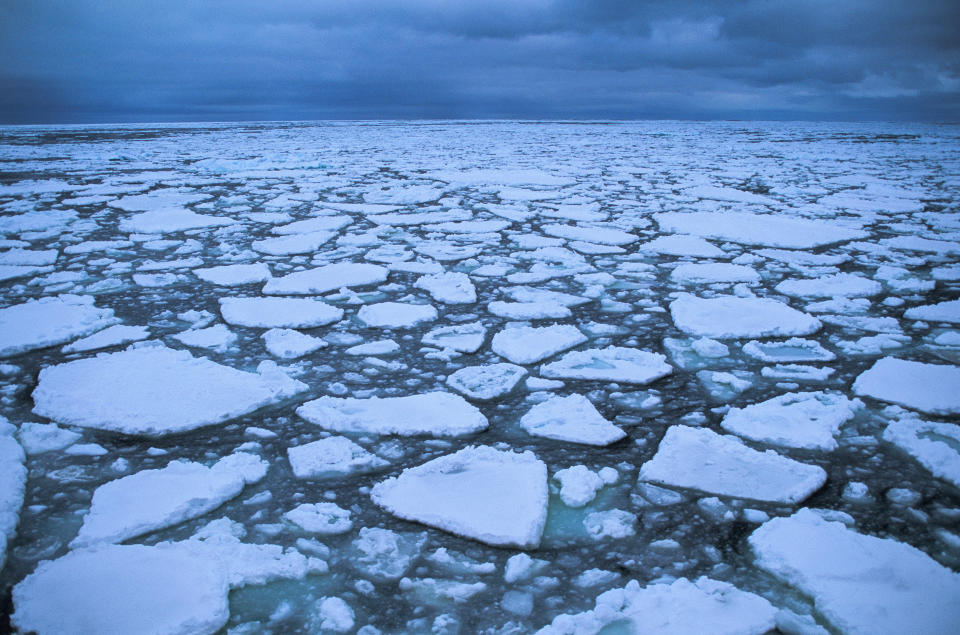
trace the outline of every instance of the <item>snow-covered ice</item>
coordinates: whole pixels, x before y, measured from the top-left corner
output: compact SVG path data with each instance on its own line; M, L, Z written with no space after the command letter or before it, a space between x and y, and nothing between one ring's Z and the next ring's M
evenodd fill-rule
M582 444L597 446L606 446L625 437L626 433L601 415L593 404L584 396L575 394L564 397L554 395L545 401L535 405L520 419L520 426L531 435Z
M47 297L0 309L0 358L14 356L36 349L65 343L103 329L117 322L111 309L96 308L92 296L63 295L56 297Z
M572 325L554 325L542 327L509 326L495 334L491 342L491 349L502 357L516 364L533 364L587 341L587 337Z
M447 377L446 384L454 390L476 401L488 401L505 395L512 391L526 375L527 371L521 367L513 364L503 363L466 367L458 370Z
M854 394L866 396L933 414L953 414L960 413L960 392L957 388L960 384L960 367L946 364L931 364L891 357L885 357L875 362L873 366L859 375L853 385Z
M829 451L838 447L835 438L842 424L854 417L858 409L863 407L862 403L839 394L822 392L790 393L741 408L733 408L724 417L721 425L727 431L752 440L778 446Z
M743 212L667 212L653 215L662 231L693 235L747 244L794 249L808 249L867 237L868 233L862 230L846 228L822 221L788 217L771 214L755 214Z
M444 392L432 392L402 397L381 398L373 397L367 399L323 397L305 403L297 409L297 414L308 421L330 431L353 433L412 435L425 435L447 437L463 436L486 429L489 423L481 411L458 395Z
M564 379L577 379L620 382L635 384L647 384L672 373L672 367L667 363L664 355L647 351L622 347L609 346L602 349L591 349L568 353L558 360L542 366L539 371L544 377Z
M248 297L229 297L220 299L220 310L225 321L232 325L267 328L310 328L324 326L340 320L343 316L343 310L319 300L304 298Z
M670 311L675 325L683 331L692 335L721 339L794 336L811 334L820 329L821 323L818 319L772 299L725 296L713 298L701 298L690 295L683 295L670 303Z
M13 436L14 426L0 416L0 570L2 570L5 562L6 550L14 535L24 497L27 474L25 451Z
M287 455L294 475L298 478L326 478L342 476L355 472L362 472L374 470L387 466L389 462L366 450L361 446L343 436L332 436L319 440L288 448Z
M437 320L438 312L432 305L412 304L396 302L383 302L364 306L358 311L357 316L366 326L391 329L396 328L412 328L422 323Z
M326 293L345 287L365 286L382 283L388 279L389 271L385 267L366 263L336 263L312 269L291 273L284 276L269 279L263 288L263 293L275 295L313 295Z

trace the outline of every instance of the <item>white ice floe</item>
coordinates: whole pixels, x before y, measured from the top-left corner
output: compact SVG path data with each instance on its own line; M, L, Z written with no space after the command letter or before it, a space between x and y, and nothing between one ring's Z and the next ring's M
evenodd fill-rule
M336 232L324 231L318 231L309 233L281 236L254 241L251 245L252 249L260 253L276 256L303 254L310 254L318 251L320 247L336 236Z
M718 434L708 429L674 425L668 429L658 448L656 455L641 467L639 479L673 487L686 488L719 495L753 500L783 503L798 503L820 488L826 480L826 472L818 466L801 463L782 456L771 450L760 452L747 447L736 437Z
M520 426L531 435L583 444L598 446L608 445L625 437L627 433L603 417L586 397L575 394L563 397L553 395L547 400L532 407L520 420Z
M639 246L639 250L681 257L685 256L713 258L724 256L723 251L700 237L681 234L672 234L658 237Z
M371 492L371 500L400 518L418 522L492 545L525 548L538 547L546 520L548 497L546 466L529 451L521 454L501 451L485 446L466 447L457 452L405 470L398 476L377 484Z
M754 214L742 212L668 212L653 214L662 231L689 234L746 244L797 249L805 249L863 238L870 234L861 230L848 228L824 221L768 214Z
M820 392L789 393L743 408L732 408L725 416L721 425L727 431L752 440L778 446L831 451L838 446L835 439L841 425L852 418L863 405L859 400L851 400L841 394Z
M770 520L751 534L749 543L756 556L756 565L812 598L817 611L837 632L868 635L909 633L952 634L960 622L960 575L943 566L915 547L892 539L884 539L859 533L841 523L826 520L811 510L803 509L789 517Z
M881 436L884 440L895 445L915 459L935 476L945 480L960 488L960 428L956 424L926 421L913 417L901 417L888 425Z
M414 283L414 287L428 292L436 301L448 304L471 304L477 301L476 289L466 274L457 272L445 272L440 274L435 274L422 276Z
M0 571L4 567L7 546L13 539L18 522L20 511L24 498L27 473L25 451L14 437L15 427L0 415Z
M221 286L237 286L265 282L271 278L270 268L265 263L253 263L251 264L235 264L193 269L193 273L202 280Z
M466 435L486 429L489 424L481 411L458 395L442 391L401 397L360 399L324 397L305 403L297 409L297 414L310 422L332 431L352 433L365 433L389 435L425 435L451 437Z
M199 463L184 461L175 461L160 469L144 470L106 483L95 489L89 512L85 516L78 534L71 544L73 548L103 543L117 543L203 515L239 494L246 485L256 483L265 476L268 466L267 462L252 454L240 452L226 457L209 467Z
M960 299L928 305L914 307L905 311L904 317L915 320L922 320L930 322L942 322L956 324L960 324Z
M848 273L839 273L834 275L824 276L813 279L794 279L786 280L776 285L775 290L780 293L793 297L810 298L859 297L867 297L877 295L883 291L883 287L880 283L856 274Z
M670 279L676 282L686 284L706 284L726 282L756 282L760 280L760 276L753 268L742 265L723 263L705 263L701 264L691 263L684 263L674 268L670 275Z
M61 423L138 435L156 436L184 431L229 420L306 390L306 385L290 378L278 370L275 364L263 362L256 373L245 372L215 363L205 358L195 358L185 351L175 351L162 346L142 346L121 352L101 355L44 368L40 373L37 387L33 392L34 412Z
M492 337L491 349L500 356L516 364L533 364L587 341L587 337L573 325L554 325L543 327L509 326Z
M428 304L412 304L397 302L381 302L362 306L357 314L358 319L369 327L384 328L390 329L395 328L411 328L423 323L436 320L438 316L436 308Z
M702 577L694 582L682 578L670 583L658 583L641 588L636 581L631 581L623 588L606 591L597 597L594 609L582 613L557 616L550 624L538 631L536 635L577 635L607 632L607 627L631 633L655 633L659 635L685 635L702 631L707 624L709 632L719 635L761 635L775 629L777 609L762 597L739 589L728 583Z
M345 437L339 436L332 436L320 440L288 448L287 455L294 475L298 478L325 478L342 476L357 472L365 472L386 467L389 463Z
M607 467L596 473L583 465L577 465L564 469L554 472L553 478L560 484L560 497L564 504L573 508L582 507L594 500L598 491L605 485L615 482L618 476L616 470Z
M379 580L397 580L402 577L419 555L426 538L426 533L400 533L382 528L364 527L359 530L359 535L351 544L349 555L349 564L363 575Z
M312 328L326 325L339 321L343 316L343 310L319 300L303 298L246 297L220 298L220 311L225 321L232 325L250 327L273 328Z
M0 266L39 266L52 265L57 261L59 253L56 249L46 250L27 250L19 248L15 248L5 251L0 251Z
M149 328L142 326L114 325L66 345L61 349L65 353L72 353L83 352L121 345L143 340L150 337Z
M65 343L80 337L92 334L118 322L112 309L96 308L93 296L62 295L55 297L47 297L0 309L0 358L9 357L33 350Z
M24 450L29 455L33 455L51 451L64 449L78 441L83 436L79 433L61 428L55 424L47 424L32 422L25 422L20 425L17 435Z
M271 355L284 359L294 359L303 356L327 346L327 342L320 338L308 335L292 329L273 328L265 332L262 336L267 350Z
M553 302L516 302L494 301L487 305L488 310L495 315L512 320L527 320L557 318L566 318L572 315L571 311L567 306Z
M637 241L637 235L608 227L591 227L575 225L553 224L546 224L541 227L542 231L549 235L571 240L608 245L625 245Z
M382 266L366 263L343 262L292 273L285 276L268 280L263 289L263 293L273 295L311 295L325 293L347 287L366 286L386 281L390 271Z
M400 345L393 339L384 339L360 344L347 348L344 352L350 355L378 356L395 354L401 349Z
M422 341L428 344L465 353L474 353L482 346L485 340L487 330L480 322L437 328L425 334Z
M173 233L193 229L220 227L235 224L234 219L200 214L186 209L161 209L146 212L122 219L119 224L119 230L132 233L151 234Z
M821 346L818 341L799 338L791 338L781 342L761 342L754 340L747 342L742 349L745 354L756 359L767 362L795 362L830 361L836 358L835 354Z
M890 357L886 357L879 360L868 370L860 374L853 385L854 393L861 396L867 396L929 413L942 415L960 413L960 367L943 364L931 364Z
M349 217L341 215L335 215L333 216L319 216L293 222L275 227L271 229L271 233L279 235L293 235L306 234L323 231L336 232L353 222Z
M664 355L631 348L609 346L602 349L591 349L567 353L557 361L541 366L540 372L544 377L558 379L577 379L619 382L635 384L646 384L670 374L672 370Z
M344 533L352 529L353 525L349 509L345 510L334 503L326 502L312 504L304 503L285 513L283 517L308 532L323 535L335 535Z
M821 322L813 317L774 300L765 298L744 298L733 296L725 296L713 298L700 298L685 294L670 303L670 312L676 326L683 331L692 335L721 339L789 336L810 334L821 328Z
M446 384L453 389L470 398L479 401L486 401L498 398L511 392L526 375L527 371L519 366L507 363L498 363L485 365L461 368L447 377Z
M172 335L172 338L190 347L203 348L219 352L224 352L239 339L236 334L231 331L225 324L218 324L207 328L192 329L176 334Z

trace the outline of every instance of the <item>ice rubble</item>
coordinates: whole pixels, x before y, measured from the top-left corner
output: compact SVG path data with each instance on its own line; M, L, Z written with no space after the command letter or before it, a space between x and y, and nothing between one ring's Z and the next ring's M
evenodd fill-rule
M702 577L694 581L681 578L671 583L660 583L641 588L636 581L632 581L623 588L607 591L597 596L595 609L578 614L560 615L549 625L537 631L538 635L576 635L612 632L653 633L660 635L684 635L701 631L705 628L716 635L761 635L770 631L775 627L776 608L760 596L740 590L728 583Z
M794 249L807 249L868 237L868 233L858 229L850 229L823 221L769 214L755 214L743 212L667 212L653 215L662 231L693 235L747 244Z
M109 482L95 489L90 508L76 537L71 543L71 547L85 547L101 543L117 543L200 516L239 494L246 485L258 482L266 474L268 463L255 455L241 452L226 457L209 467L198 463L186 461L172 461L165 468L145 470Z
M589 445L606 446L625 437L626 433L603 417L586 397L575 394L564 397L553 395L544 402L534 405L520 420L520 426L531 435Z
M491 349L500 356L516 364L533 364L587 341L587 337L572 325L553 325L544 327L509 326L493 336L491 343Z
M291 468L295 476L302 479L313 478L326 478L342 476L356 472L366 472L386 467L389 463L345 437L339 436L332 436L319 440L288 448L287 453Z
M685 488L724 496L780 503L799 503L825 484L827 473L818 466L805 464L782 456L771 450L760 452L746 446L735 437L718 434L710 430L675 424L669 428L661 441L654 457L642 465L640 472L640 480L681 488Z
M920 550L904 543L858 533L839 522L828 521L809 509L803 509L788 518L775 518L750 534L749 542L756 556L757 565L813 599L817 611L835 629L842 633L873 635L884 633L954 633L960 621L960 575L941 565Z
M568 353L557 361L541 366L540 373L548 378L593 380L621 382L635 384L646 384L668 375L672 372L672 367L667 363L664 355L625 347L608 346L602 349L591 349Z
M376 504L404 519L418 522L492 545L531 548L538 546L546 521L548 496L546 466L529 451L521 454L501 451L485 446L472 446L405 470L398 476L379 483L372 489L371 498Z
M841 425L855 416L857 410L864 406L859 400L851 400L840 394L821 392L789 393L742 408L732 408L723 418L721 426L727 431L749 439L777 446L830 451L837 447L836 436Z
M77 338L92 334L118 322L111 309L102 309L94 306L94 298L90 296L63 295L34 300L0 309L0 358L15 356L29 351L65 343Z
M794 336L810 334L820 329L821 323L818 319L774 300L766 298L750 298L731 296L704 298L683 294L671 303L669 309L675 325L683 331L692 335L721 339Z
M44 368L40 373L37 386L33 392L34 412L60 423L107 430L135 435L159 436L219 423L248 413L306 390L306 385L283 374L271 363L262 363L257 374L241 371L159 345L139 347Z
M931 364L890 357L885 357L875 362L872 367L859 375L853 385L853 393L901 405L932 414L953 414L960 413L960 393L957 389L960 384L960 367L942 364Z
M248 297L229 297L220 299L220 311L225 321L231 325L267 328L310 328L323 326L339 321L343 316L343 310L318 300L303 298Z
M432 392L408 396L383 398L373 397L367 399L322 397L305 403L297 409L297 414L308 421L331 431L351 433L365 433L387 435L426 435L446 437L454 437L466 435L486 429L488 425L486 417L475 407L458 395L442 392Z

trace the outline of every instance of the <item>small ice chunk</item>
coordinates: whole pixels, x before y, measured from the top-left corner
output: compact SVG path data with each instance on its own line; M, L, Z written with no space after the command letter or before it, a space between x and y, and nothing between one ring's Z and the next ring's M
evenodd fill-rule
M941 364L930 364L890 357L886 357L879 360L869 369L861 374L853 384L853 393L901 405L928 413L945 415L960 413L960 393L957 389L960 384L960 367Z
M427 333L423 338L424 343L464 353L474 353L483 345L486 335L486 329L480 322L437 328Z
M567 353L560 360L541 366L540 374L548 378L610 381L644 385L670 374L672 370L664 355L631 348L609 346L602 349L591 349Z
M351 529L353 525L349 510L346 510L331 502L312 503L304 503L285 513L284 518L295 524L305 531L323 535L333 535L345 533Z
M418 522L492 545L531 548L538 546L546 522L548 495L546 466L529 451L521 454L501 451L485 446L473 446L403 471L400 475L377 484L371 492L372 501L399 517Z
M92 334L118 322L112 309L102 309L94 306L94 298L90 296L62 295L55 297L47 297L0 309L0 358L9 357L33 350L66 343L74 339Z
M578 465L555 472L553 478L561 484L560 495L562 502L569 507L575 508L585 506L595 498L597 493L605 484L604 480L595 472L583 465Z
M656 455L641 467L640 479L674 487L681 487L724 496L783 503L796 503L802 501L821 487L826 480L826 472L818 466L801 463L782 456L771 450L759 452L748 447L733 436L720 435L708 429L674 425L668 429L658 448Z
M360 528L358 537L352 542L348 560L351 566L367 576L382 580L399 580L419 555L426 538L426 533L412 534L404 534L381 528Z
M752 340L744 345L742 350L746 355L762 361L779 363L790 362L830 361L836 358L835 354L821 346L818 341L800 338L791 338L781 342L760 342L756 340Z
M287 455L294 475L298 478L327 478L359 472L366 472L386 467L389 463L345 437L333 436L304 444L288 448Z
M390 355L400 351L400 346L394 339L385 339L357 345L347 348L344 352L350 355L376 356L381 355Z
M384 302L362 306L356 316L368 327L385 328L412 328L422 323L436 320L438 316L437 310L431 305L412 304L396 302Z
M700 356L706 358L721 358L729 356L730 352L728 347L723 343L713 339L707 338L699 338L691 342L691 349Z
M770 520L751 534L749 541L759 567L812 598L817 612L838 632L856 634L897 633L954 633L960 620L960 575L943 566L915 547L889 538L884 539L859 533L838 522L830 522L808 509L803 509L789 517Z
M312 328L326 325L339 321L343 316L343 310L318 300L301 298L245 297L220 298L220 310L225 321L232 325L251 327L276 328Z
M422 276L414 283L414 287L428 292L436 301L448 304L471 304L477 301L476 289L466 274L457 272L445 272L440 274L435 274Z
M225 352L237 339L237 335L230 330L225 324L218 324L207 328L193 329L172 335L172 338L188 346L208 349L220 352Z
M458 395L441 391L401 397L363 399L324 397L307 402L297 409L297 414L310 422L332 431L352 433L393 434L402 436L423 435L456 437L470 434L486 429L488 425L486 417L475 407Z
M774 300L763 298L746 298L727 296L705 299L685 294L670 303L670 311L675 325L683 331L692 335L722 339L801 335L805 335L818 331L822 323L813 317Z
M564 397L552 396L547 400L532 407L520 420L520 425L531 435L571 442L597 446L609 445L625 437L626 433L603 417L586 397L575 394Z
M458 392L472 399L480 401L488 401L510 393L527 374L525 369L517 365L505 363L497 363L485 365L461 368L447 377L446 384Z
M251 245L252 249L261 253L275 256L305 254L311 254L319 250L319 248L337 235L335 232L325 231L316 231L307 233L269 238L254 241Z
M79 433L61 428L52 423L48 424L31 422L25 422L20 425L18 436L25 452L29 455L33 455L56 450L61 450L75 443L83 436Z
M273 328L265 332L262 336L267 350L271 355L284 359L293 359L301 357L327 346L327 342L320 338L308 335L292 329Z
M624 510L613 509L589 513L583 520L583 525L588 535L597 540L608 538L620 539L635 535L636 531L635 526L637 519L635 515Z
M859 400L851 400L841 394L821 392L790 393L742 408L732 408L725 416L721 424L725 430L746 438L778 446L804 449L833 450L837 447L835 437L841 425L855 416L857 410L864 406Z
M336 597L322 597L315 604L315 612L310 621L311 627L315 627L314 632L331 633L349 633L355 625L355 613L343 599Z
M492 339L491 350L515 364L533 364L587 341L587 337L572 325L554 325L543 327L507 327L496 334Z

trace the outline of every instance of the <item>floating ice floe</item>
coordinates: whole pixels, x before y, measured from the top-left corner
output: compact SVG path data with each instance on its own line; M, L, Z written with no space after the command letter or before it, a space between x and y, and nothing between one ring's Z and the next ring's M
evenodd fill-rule
M271 233L279 235L295 235L306 234L325 231L336 232L352 223L351 218L341 215L336 215L332 216L319 216L293 222L275 227L271 229Z
M859 375L853 385L853 392L858 395L871 397L929 413L942 415L960 413L960 367L942 364L930 364L891 357L886 357L879 360L869 369Z
M533 364L587 341L587 337L573 325L555 325L543 327L509 326L492 337L491 349L500 356L516 364Z
M960 575L941 565L921 551L908 544L858 533L839 522L828 521L807 508L789 517L770 520L751 534L749 543L756 556L756 565L812 598L817 612L838 632L865 635L911 633L954 633L960 621Z
M960 299L943 302L937 304L914 307L905 311L904 317L915 320L922 320L932 322L942 322L956 324L960 324Z
M112 309L102 309L94 306L94 298L90 296L62 295L55 297L47 297L0 309L0 358L9 357L33 350L62 344L83 336L89 335L119 322Z
M747 342L742 349L745 354L756 359L767 362L795 362L830 361L835 359L836 355L822 346L817 341L799 338L792 338L781 342L761 342L754 340Z
M83 436L79 433L61 428L54 424L47 424L32 422L22 422L17 435L24 450L29 455L33 455L51 451L64 449L72 445Z
M376 356L391 355L400 351L401 347L394 339L384 339L360 344L347 348L344 352L350 355L362 355L366 356L371 355Z
M760 452L747 447L736 437L718 434L708 429L674 425L667 430L654 457L641 466L640 479L673 487L686 488L724 496L780 503L798 503L819 489L826 480L826 472L818 466L801 463L782 456L771 450Z
M541 366L540 372L544 377L559 379L577 379L619 382L643 385L672 373L672 367L667 363L664 355L631 348L609 346L602 349L590 349L583 351L570 352L557 361Z
M472 399L479 401L488 401L510 393L527 374L525 369L517 365L505 363L483 365L461 368L447 377L446 384L450 387Z
M828 276L824 276L814 279L794 279L786 280L776 285L775 291L792 297L811 298L866 297L878 295L883 291L883 287L880 283L856 274L846 273L839 273Z
M932 422L913 417L902 417L887 426L881 437L886 441L893 444L914 458L935 476L951 483L960 489L960 427L953 423Z
M60 423L137 435L156 436L186 431L238 417L306 390L306 385L285 375L272 363L261 363L257 374L241 371L215 363L205 358L195 358L185 351L175 351L162 346L141 346L117 353L105 354L44 368L40 373L37 387L33 392L34 412Z
M237 286L265 282L271 278L270 268L265 263L254 263L252 264L236 264L194 269L193 273L202 280L221 286Z
M233 219L200 214L186 209L160 209L139 214L120 220L119 227L121 231L133 233L154 234L173 233L193 229L220 227L237 223Z
M297 408L297 414L310 422L332 431L351 433L366 433L388 435L426 435L446 437L462 436L487 429L488 421L479 410L458 395L442 391L401 397L359 399L324 397L308 402Z
M594 609L578 614L559 615L549 625L539 630L537 635L579 635L621 631L632 633L656 633L660 635L685 635L703 630L706 624L711 633L727 635L761 635L775 629L777 609L762 597L739 589L728 583L702 577L693 582L682 578L670 583L652 584L642 589L636 581L631 581L623 588L606 591L597 597Z
M639 246L639 250L682 257L686 256L712 258L722 257L725 252L702 238L695 236L680 234L672 234L658 237Z
M396 302L381 302L362 306L357 314L358 319L369 327L384 328L411 328L425 322L429 322L437 319L439 313L432 305L412 304Z
M488 311L495 315L512 320L527 320L557 318L566 318L572 315L571 311L567 306L554 302L516 302L494 301L487 305Z
M546 234L571 240L610 245L625 245L637 241L637 236L631 233L607 227L590 227L574 225L554 224L546 224L540 228Z
M370 494L374 502L400 518L421 523L492 545L531 548L538 547L546 521L548 497L546 466L529 451L521 454L501 451L485 446L472 446L403 471L400 475L377 484Z
M427 537L425 533L400 533L381 528L364 527L359 530L359 536L352 542L348 560L351 566L362 574L377 580L397 580L402 577L419 555Z
M262 335L267 351L271 354L282 359L294 359L303 356L327 346L327 342L320 338L308 335L292 329L283 329L275 328L267 331Z
M274 256L304 254L311 254L315 252L323 245L336 236L336 232L324 231L317 231L302 234L288 235L254 241L250 246L257 252Z
M308 532L323 535L335 535L344 533L353 528L349 510L345 510L334 503L326 502L312 504L304 503L285 513L283 517Z
M226 325L218 324L207 328L192 329L173 335L172 338L190 347L203 348L219 352L224 352L238 339L236 334L231 331Z
M484 344L487 330L480 322L474 323L436 328L425 334L422 341L428 344L465 353L474 353Z
M263 294L276 295L310 295L326 293L346 287L363 286L382 283L388 279L389 270L382 266L365 263L349 263L337 263L293 273L268 280L263 289Z
M721 426L727 431L749 439L777 446L832 451L838 447L835 438L841 425L855 416L857 410L864 406L859 400L851 400L841 394L820 392L790 393L741 408L733 408L724 417Z
M653 214L662 231L690 234L745 244L796 249L805 249L863 238L870 235L865 231L847 228L823 221L767 214L755 214L740 212L669 212Z
M287 454L294 475L298 478L324 478L337 477L358 472L366 472L386 467L389 463L345 437L339 436L332 436L323 439L287 449Z
M226 457L209 467L199 463L184 461L175 461L160 469L144 470L109 482L97 488L94 492L90 508L76 537L71 543L72 548L83 547L101 543L117 543L203 515L241 493L246 485L256 483L265 476L268 466L267 462L252 454L240 452Z
M670 274L670 279L676 282L687 284L707 284L725 282L756 282L760 280L760 276L753 268L742 265L723 263L706 263L702 264L686 263L677 266Z
M27 473L25 452L13 435L16 428L0 415L0 570L2 570L5 562L6 548L13 538L18 522L20 511L24 498Z
M299 298L249 297L244 298L230 297L219 299L220 311L225 321L232 325L250 327L273 328L312 328L326 325L339 321L343 316L343 310L319 300Z
M547 400L532 407L520 420L520 426L531 435L589 445L600 446L608 445L625 437L627 433L603 417L586 397L575 394L563 397L553 395Z
M477 297L475 288L467 274L456 272L443 272L445 273L422 276L414 283L414 287L425 290L437 301L447 304L470 304L476 302Z
M614 468L603 468L599 472L595 472L583 465L577 465L554 472L553 479L560 483L560 497L564 504L573 508L582 507L594 500L598 491L604 486L616 482L618 474Z
M765 298L744 298L733 296L725 296L713 298L700 298L685 294L672 301L669 308L675 325L684 332L697 336L721 339L792 336L812 334L822 326L818 319L774 300Z
M140 341L150 337L150 332L148 328L143 326L113 325L93 334L70 343L62 348L63 353L73 353L90 351Z

